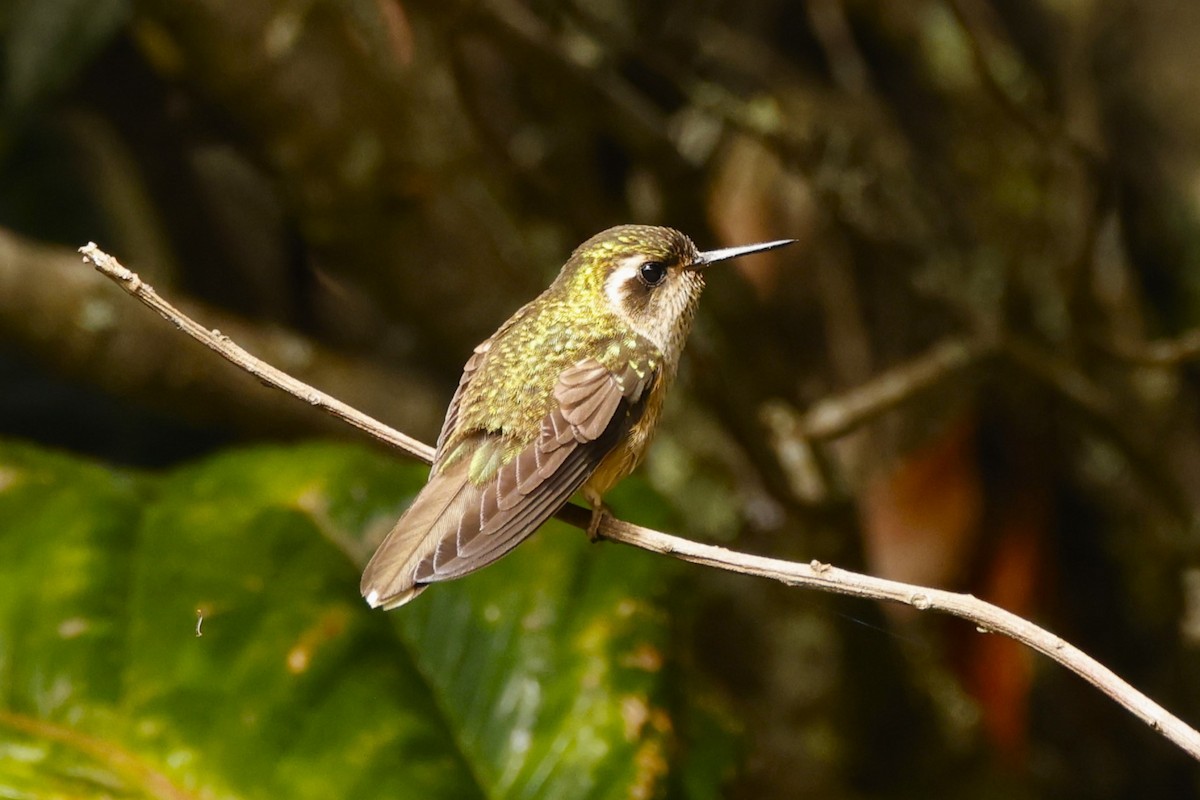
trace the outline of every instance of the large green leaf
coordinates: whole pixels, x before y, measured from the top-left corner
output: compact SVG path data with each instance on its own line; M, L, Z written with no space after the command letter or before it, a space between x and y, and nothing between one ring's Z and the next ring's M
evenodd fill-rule
M589 545L580 533L550 525L503 561L467 579L434 587L405 608L389 613L368 610L357 594L358 567L367 549L360 537L382 533L426 472L362 450L336 446L265 449L226 455L161 476L129 475L0 441L0 798L99 797L305 798L646 797L662 794L680 757L670 713L664 708L667 619L656 603L665 586L664 561L627 548ZM633 487L639 518L656 513L651 495Z

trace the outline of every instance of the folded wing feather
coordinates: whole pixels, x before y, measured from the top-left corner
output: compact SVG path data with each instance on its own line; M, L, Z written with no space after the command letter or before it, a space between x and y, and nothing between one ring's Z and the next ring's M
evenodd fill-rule
M460 577L495 561L516 546L568 501L642 414L645 393L656 374L638 375L627 369L618 376L590 357L561 372L554 391L556 405L542 421L538 437L480 485L469 481L469 458L460 458L438 470L383 542L364 571L361 588L370 603L392 608L414 598L428 583ZM502 445L503 433L478 431L464 443L469 450ZM477 352L469 362L447 417L447 426L457 413L458 401L483 353ZM449 435L444 427L442 441Z

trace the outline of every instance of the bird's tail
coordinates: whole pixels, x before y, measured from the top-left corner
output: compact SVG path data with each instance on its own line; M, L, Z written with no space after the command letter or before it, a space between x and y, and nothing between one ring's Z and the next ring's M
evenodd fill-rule
M466 479L466 463L460 461L432 477L380 545L365 568L360 585L362 594L370 606L391 609L407 603L426 588L426 584L417 582L415 576L417 568L439 545L445 520L456 518L455 507L463 504L469 485Z

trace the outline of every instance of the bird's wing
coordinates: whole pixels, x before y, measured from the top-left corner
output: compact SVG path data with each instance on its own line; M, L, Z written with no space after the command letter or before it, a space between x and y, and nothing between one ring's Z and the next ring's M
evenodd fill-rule
M483 364L494 342L528 315L535 305L530 303L518 310L490 337L475 347L472 355L465 364L459 384L448 407L444 422L436 443L436 449L431 468L431 475L438 473L445 455L444 445L457 426L462 396L478 370Z
M555 405L542 421L537 439L496 469L495 474L479 484L469 481L472 457L458 458L435 474L378 549L364 572L361 588L370 603L391 608L410 600L428 583L460 577L495 561L518 544L568 501L641 416L649 390L658 376L656 372L639 373L631 368L615 373L590 357L561 372L554 390ZM476 449L503 446L499 436L479 431Z
M475 348L472 355L466 363L458 386L448 407L444 422L436 443L436 449L431 468L431 474L437 473L445 454L443 447L457 424L462 395L482 363L491 346L493 339L489 338Z

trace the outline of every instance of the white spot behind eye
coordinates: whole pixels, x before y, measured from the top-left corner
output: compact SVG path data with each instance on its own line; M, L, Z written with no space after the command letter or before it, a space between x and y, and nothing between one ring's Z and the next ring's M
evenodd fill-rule
M605 286L605 293L611 308L623 318L639 334L664 351L668 349L673 321L673 315L669 313L647 315L630 313L630 303L626 300L632 292L644 293L648 288L639 276L641 268L647 261L647 255L635 255L624 258L608 276ZM666 302L671 306L686 304L686 298L673 288L664 288L665 282L659 284L655 305Z
M637 275L644 260L644 256L636 255L624 258L608 276L605 285L605 294L611 307L627 318L625 298L630 290L629 281L638 281Z

